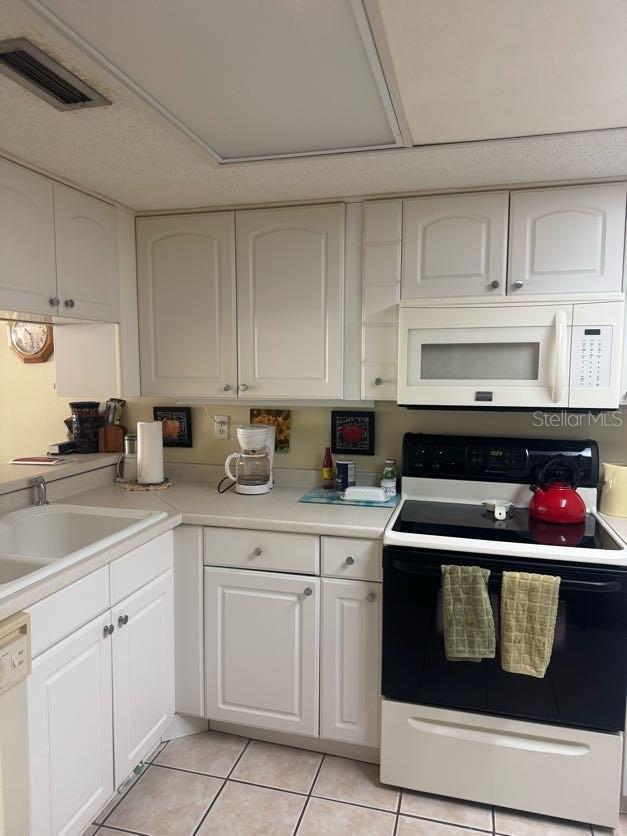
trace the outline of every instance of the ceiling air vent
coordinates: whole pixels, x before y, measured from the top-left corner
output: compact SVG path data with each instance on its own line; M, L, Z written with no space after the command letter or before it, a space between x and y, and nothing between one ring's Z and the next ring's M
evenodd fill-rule
M4 74L60 110L67 110L112 104L112 103L25 38L0 41L0 72Z

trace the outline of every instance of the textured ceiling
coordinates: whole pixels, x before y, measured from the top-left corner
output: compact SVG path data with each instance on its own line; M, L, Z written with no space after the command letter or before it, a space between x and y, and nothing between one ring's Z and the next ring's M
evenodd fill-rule
M0 7L0 37L28 37L114 101L111 107L61 113L0 75L0 148L10 155L132 207L145 210L208 207L431 190L489 186L499 184L627 176L627 129L516 140L385 151L215 168L176 131L77 50L25 9L19 0L2 0Z
M484 139L627 126L627 0L380 0L380 6L401 96L414 144Z

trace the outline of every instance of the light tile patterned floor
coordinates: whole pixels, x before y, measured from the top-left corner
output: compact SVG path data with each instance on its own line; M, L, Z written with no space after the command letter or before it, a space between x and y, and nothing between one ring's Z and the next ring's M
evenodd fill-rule
M267 836L466 836L490 834L501 836L600 836L613 831L424 794L398 790L378 783L378 766L215 732L208 732L172 741L156 750L148 767L115 798L86 833L90 836ZM614 836L627 836L627 816L623 816Z

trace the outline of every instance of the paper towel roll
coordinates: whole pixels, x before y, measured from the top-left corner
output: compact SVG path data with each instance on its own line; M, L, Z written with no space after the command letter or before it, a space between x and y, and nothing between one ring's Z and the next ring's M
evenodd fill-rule
M163 482L164 478L163 459L163 433L162 422L158 421L137 422L137 466L138 474L137 481L141 484L155 484Z

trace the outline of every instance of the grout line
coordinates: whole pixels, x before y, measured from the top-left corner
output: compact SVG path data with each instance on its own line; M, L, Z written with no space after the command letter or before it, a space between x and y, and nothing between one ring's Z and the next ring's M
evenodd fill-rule
M297 796L306 798L310 796L308 793L286 789L279 787L262 784L235 778L229 778L230 782L267 789L274 791L297 795Z
M311 795L317 781L326 757L325 752L323 754L309 789L309 791L293 832L292 836L295 836L300 826L312 795Z
M100 825L100 828L106 828L117 832L126 834L130 834L130 836L150 836L149 834L143 833L140 831L135 830L131 831L121 828L118 826L115 827L110 825ZM98 836L95 833L94 836Z
M375 810L381 812L390 813L397 815L395 811L388 808L381 808L357 802L343 800L341 799L324 796L316 795L312 793L312 797L349 805L371 810ZM414 818L418 818L417 816L413 816Z
M399 796L397 804L396 815L393 833L393 836L397 836L397 833L400 817L401 806L403 793L403 789L399 787Z
M213 778L221 780L226 780L226 776L192 770L159 763L150 764L157 768L172 771L176 771L196 775Z
M496 834L496 818L495 809L494 805L491 805L492 828L493 836Z
M429 821L435 823L447 825L449 827L455 827L475 833L491 834L490 830L483 829L467 825L459 824L454 822L423 816L419 816L405 812L401 814L405 817L417 819L421 821Z
M208 816L227 784L228 779L236 767L247 750L252 740L248 739L242 750L236 759L233 765L224 779L221 779L223 782L216 794L212 800L203 816L201 818L197 826L193 832L192 836L195 836L203 825Z
M147 763L146 767L129 788L127 791L120 795L120 797L118 801L109 812L100 824L99 827L103 827L120 805L134 789L137 785L148 772L152 765L151 763Z

